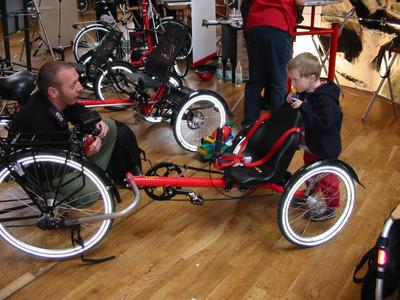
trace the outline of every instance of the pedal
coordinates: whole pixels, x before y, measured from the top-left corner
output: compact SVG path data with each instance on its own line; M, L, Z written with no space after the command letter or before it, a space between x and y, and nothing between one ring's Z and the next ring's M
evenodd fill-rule
M202 205L204 204L204 200L201 195L197 193L192 191L187 193L187 196L190 202L195 205Z

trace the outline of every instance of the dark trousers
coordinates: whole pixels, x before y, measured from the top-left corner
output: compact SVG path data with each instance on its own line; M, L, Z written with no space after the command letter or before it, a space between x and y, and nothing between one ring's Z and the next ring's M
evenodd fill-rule
M265 26L250 28L246 33L246 42L249 64L249 78L245 88L244 117L243 124L246 125L255 122L259 117L263 102L269 104L273 113L277 112L280 107L284 102L287 91L287 77L286 66L292 55L292 41L290 36L287 32L271 27ZM261 96L261 92L264 87L264 100Z

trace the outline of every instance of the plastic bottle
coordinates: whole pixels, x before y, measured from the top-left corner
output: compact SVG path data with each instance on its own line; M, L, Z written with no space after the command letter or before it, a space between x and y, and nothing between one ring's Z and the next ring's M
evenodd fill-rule
M295 87L291 87L291 91L290 91L292 95L291 97L294 98L299 99L299 94L297 93L297 89Z
M216 71L216 76L218 81L221 82L223 81L223 71L224 65L223 67L222 57L219 57L218 60Z
M228 83L232 83L232 64L230 58L227 58L227 61L225 67L225 82Z
M240 60L238 60L237 63L235 70L235 84L238 86L242 84L243 82L242 67L240 63Z

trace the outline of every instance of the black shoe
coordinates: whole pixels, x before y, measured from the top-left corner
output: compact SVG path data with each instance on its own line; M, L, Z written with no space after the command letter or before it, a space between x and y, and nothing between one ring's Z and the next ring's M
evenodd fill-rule
M293 204L297 206L301 206L306 204L307 203L305 198L295 197L294 197L292 201Z
M136 166L131 170L131 174L134 176L142 176L143 174L142 170L140 166Z
M335 208L328 207L322 212L312 211L311 214L311 219L312 221L317 222L327 220L336 217L336 212Z

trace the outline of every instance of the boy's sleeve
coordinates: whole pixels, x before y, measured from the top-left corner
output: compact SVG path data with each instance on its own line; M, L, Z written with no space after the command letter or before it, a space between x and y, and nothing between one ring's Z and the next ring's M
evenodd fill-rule
M324 131L329 129L333 126L340 120L342 116L342 112L338 106L333 100L328 97L322 97L318 99L318 103L315 107L311 107L309 103L305 102L300 106L300 110L304 117L304 122L314 130L319 131Z

